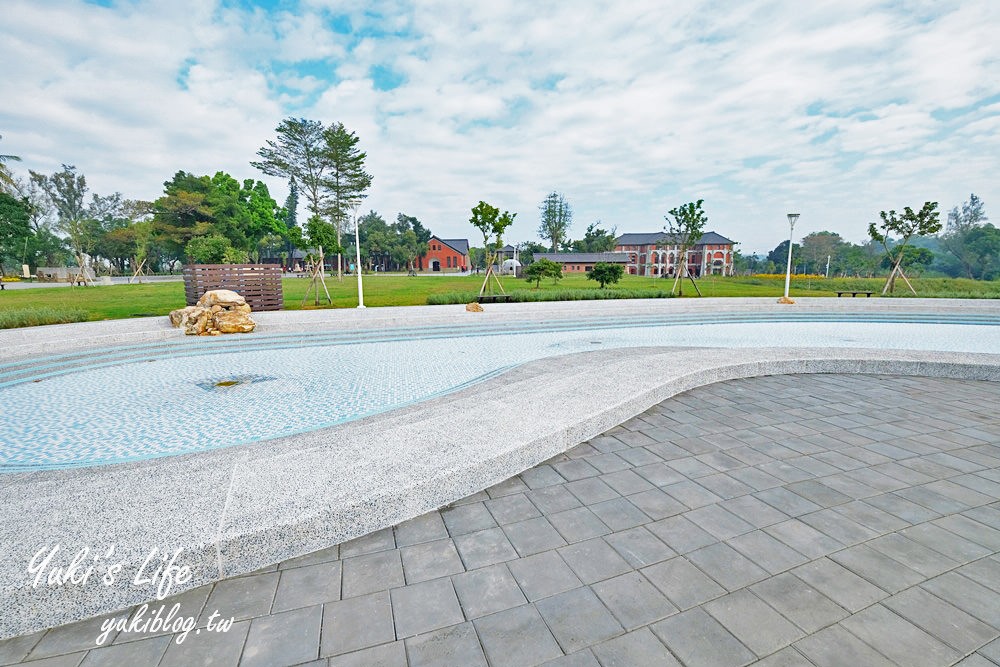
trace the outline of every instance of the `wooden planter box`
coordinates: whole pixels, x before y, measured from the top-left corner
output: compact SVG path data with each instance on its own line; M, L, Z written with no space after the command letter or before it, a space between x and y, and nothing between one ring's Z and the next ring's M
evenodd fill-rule
M253 311L268 311L281 310L283 306L282 281L282 271L280 266L259 264L219 264L217 265L184 265L183 270L187 306L195 305L200 297L209 290L224 289L235 291L245 298Z

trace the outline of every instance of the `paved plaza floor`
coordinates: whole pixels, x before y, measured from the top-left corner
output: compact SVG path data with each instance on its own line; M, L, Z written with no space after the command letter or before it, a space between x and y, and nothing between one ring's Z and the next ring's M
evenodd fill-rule
M448 507L344 544L179 595L180 615L197 616L202 629L214 609L237 620L228 632L192 632L178 645L176 635L111 634L103 647L94 646L106 616L0 642L0 665L265 665L603 666L801 665L866 667L882 665L987 667L1000 664L1000 386L996 383L886 376L791 375L729 381L681 394L541 465Z

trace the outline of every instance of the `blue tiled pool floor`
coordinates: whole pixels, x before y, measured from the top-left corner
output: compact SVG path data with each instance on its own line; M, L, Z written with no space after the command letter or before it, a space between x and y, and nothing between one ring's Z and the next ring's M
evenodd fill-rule
M630 347L850 347L978 352L1000 352L1000 327L996 318L906 315L816 316L803 317L722 316L539 323L504 327L443 327L418 329L237 337L231 339L191 340L97 350L0 364L0 472L110 464L245 444L323 428L445 394L532 360L584 351Z

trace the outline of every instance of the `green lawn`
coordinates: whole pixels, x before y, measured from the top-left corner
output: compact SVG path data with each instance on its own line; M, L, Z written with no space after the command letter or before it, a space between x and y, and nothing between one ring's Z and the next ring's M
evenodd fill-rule
M78 319L103 320L166 314L185 305L182 282L150 284L15 290L10 289L0 292L0 312L50 309L54 311L78 311ZM482 281L480 276L430 275L411 277L399 275L370 275L364 277L366 306L424 305L432 293L477 292ZM697 281L704 297L779 297L783 292L783 280L775 278L733 277L707 277ZM1000 281L990 282L935 278L912 281L921 297L1000 298ZM869 289L879 293L884 281L880 279L795 279L792 283L791 296L834 296L837 289ZM356 278L347 277L341 282L334 277L326 280L335 307L353 307L357 305ZM288 278L283 281L286 309L300 309L309 280L302 278ZM549 280L542 280L541 290L597 290L596 284L579 274L568 276L555 285ZM671 280L626 276L614 289L669 289ZM533 289L525 280L505 277L503 281L506 291ZM909 295L904 284L898 283L897 296ZM689 282L684 288L684 298L691 297L694 292ZM306 308L314 307L311 298Z

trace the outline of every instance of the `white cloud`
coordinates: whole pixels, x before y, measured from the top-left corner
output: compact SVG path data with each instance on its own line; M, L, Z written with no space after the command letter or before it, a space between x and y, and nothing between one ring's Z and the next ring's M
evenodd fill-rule
M423 0L358 3L335 0L308 0L272 14L198 2L123 2L111 10L70 0L44 3L8 0L0 35L6 48L0 120L4 151L25 157L23 167L46 171L74 162L97 191L119 190L131 197L154 198L174 171L228 171L239 178L256 175L248 163L282 118L290 115L342 122L360 135L375 181L366 205L392 218L399 210L418 216L443 236L471 236L467 210L481 198L520 213L511 239L532 239L537 225L537 204L552 188L566 193L576 212L576 234L596 218L623 231L656 230L666 209L704 196L712 227L754 250L769 250L784 237L786 208L800 209L802 233L827 228L857 240L878 210L936 199L947 209L975 191L990 205L1000 201L997 185L1000 70L993 43L1000 21L1000 4L987 0L956 2L852 0L805 5L787 0L737 4L695 0L618 3L600 0L541 5L520 0L470 3ZM376 64L402 75L400 87L380 91L369 77ZM332 16L345 14L356 34L335 31ZM285 184L266 178L281 199Z

